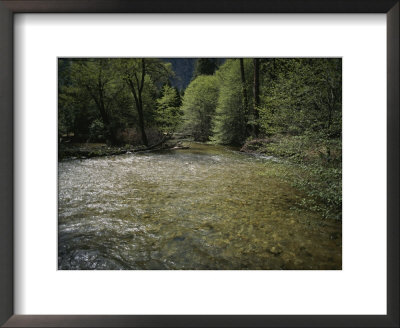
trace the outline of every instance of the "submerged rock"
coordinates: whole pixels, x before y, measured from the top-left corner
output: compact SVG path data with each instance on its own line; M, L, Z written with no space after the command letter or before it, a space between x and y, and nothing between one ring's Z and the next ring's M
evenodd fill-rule
M278 246L274 246L270 248L269 247L269 252L275 255L280 255L282 252L282 248Z

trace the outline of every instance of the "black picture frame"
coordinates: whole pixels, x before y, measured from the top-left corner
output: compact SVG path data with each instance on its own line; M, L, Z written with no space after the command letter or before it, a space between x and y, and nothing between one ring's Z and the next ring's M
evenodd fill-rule
M399 170L399 9L399 0L206 0L198 1L176 0L91 0L87 1L67 0L0 0L0 186L0 323L7 327L159 327L163 326L190 327L206 326L211 327L390 327L399 327ZM13 17L15 13L385 13L387 17L387 315L294 315L290 316L274 315L237 316L221 315L158 315L119 315L115 316L99 315L14 315L13 280L13 185L14 181L13 108Z

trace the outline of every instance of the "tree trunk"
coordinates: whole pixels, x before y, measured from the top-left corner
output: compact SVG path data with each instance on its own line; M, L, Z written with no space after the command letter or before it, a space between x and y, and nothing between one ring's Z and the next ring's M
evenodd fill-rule
M259 61L258 57L253 59L254 67L254 82L253 86L254 100L254 111L253 113L255 122L254 127L254 132L255 136L258 136L259 132L258 125L258 121L259 117L258 108L260 103L259 90Z
M248 114L248 99L247 94L245 77L244 68L244 63L243 58L240 58L240 69L242 85L242 90L244 106L245 113Z
M138 94L139 107L138 108L139 117L139 121L142 137L142 141L144 145L148 146L148 141L147 136L145 130L144 119L143 110L142 91L144 86L145 74L145 60L146 59L142 58L142 68L141 83L139 87Z
M102 87L101 86L100 79L97 86L97 90L98 96L94 95L96 94L92 92L90 86L86 85L86 88L90 94L96 105L100 113L101 118L104 125L104 131L106 135L106 139L107 143L111 143L113 145L117 144L116 143L116 132L113 128L111 124L109 115L104 102L104 92Z
M141 97L139 98L140 100L138 109L139 119L139 123L142 139L143 144L146 146L148 146L148 141L147 136L145 130L144 122L144 118L142 104Z
M136 89L134 83L131 79L127 79L127 81L133 95L137 109L139 118L139 126L141 134L142 142L145 146L148 146L148 141L147 136L145 130L144 118L143 109L142 93L144 85L145 73L145 59L142 59L142 73L141 79L140 83L138 79L135 74L137 85L137 95L136 93Z

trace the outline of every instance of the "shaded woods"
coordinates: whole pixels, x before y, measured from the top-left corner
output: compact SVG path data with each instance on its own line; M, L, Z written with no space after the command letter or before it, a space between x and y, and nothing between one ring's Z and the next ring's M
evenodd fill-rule
M279 178L288 182L304 194L298 204L299 208L305 207L318 213L324 218L341 219L341 189L342 63L340 58L248 58L222 59L203 58L197 59L109 58L77 59L59 59L58 132L60 152L74 145L104 144L110 150L105 155L116 153L122 149L148 149L164 144L172 135L186 136L192 140L239 147L242 152L257 153L275 157L293 164L293 170L277 173Z

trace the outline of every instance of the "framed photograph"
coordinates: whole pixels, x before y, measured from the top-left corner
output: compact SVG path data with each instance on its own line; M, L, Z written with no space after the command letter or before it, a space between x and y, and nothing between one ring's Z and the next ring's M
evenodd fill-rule
M399 226L399 1L246 1L187 3L183 1L4 1L0 1L1 120L0 197L1 220L0 321L5 327L56 326L238 326L295 327L354 326L399 327L399 290L398 286Z

